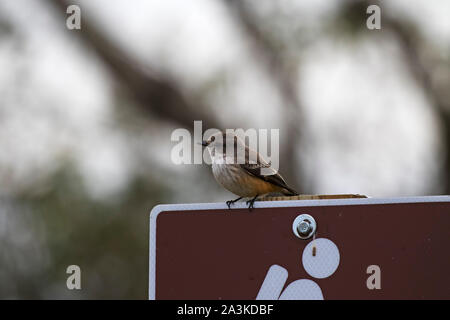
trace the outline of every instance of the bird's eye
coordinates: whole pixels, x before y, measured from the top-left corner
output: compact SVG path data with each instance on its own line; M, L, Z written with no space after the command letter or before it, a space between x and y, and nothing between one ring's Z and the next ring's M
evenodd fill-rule
M215 141L215 136L212 136L210 140L211 140L211 142Z

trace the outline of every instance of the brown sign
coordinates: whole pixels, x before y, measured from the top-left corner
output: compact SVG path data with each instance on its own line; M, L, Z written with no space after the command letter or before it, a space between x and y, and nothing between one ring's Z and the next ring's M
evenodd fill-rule
M354 199L257 202L253 211L249 212L243 203L230 210L223 204L160 205L153 209L150 218L150 272L149 299L428 299L450 299L450 196L388 199ZM312 219L304 221L302 214L308 214ZM313 235L307 239L299 238Z

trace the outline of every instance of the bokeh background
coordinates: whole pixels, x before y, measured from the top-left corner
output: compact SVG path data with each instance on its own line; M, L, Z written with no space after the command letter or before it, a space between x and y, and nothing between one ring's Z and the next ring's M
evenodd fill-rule
M228 1L224 0L160 1L93 0L77 1L1 0L0 5L0 298L75 299L146 299L148 284L148 219L150 210L157 204L225 201L234 197L216 184L207 165L176 165L171 162L171 132L177 128L193 129L193 120L203 120L203 128L280 128L280 170L289 184L305 194L358 193L376 197L450 194L450 2L446 0L345 1L339 0ZM72 264L80 265L82 272L82 291L66 289L66 267ZM67 30L66 9L71 3L81 6L81 30ZM381 30L368 30L366 9L370 3L381 6Z

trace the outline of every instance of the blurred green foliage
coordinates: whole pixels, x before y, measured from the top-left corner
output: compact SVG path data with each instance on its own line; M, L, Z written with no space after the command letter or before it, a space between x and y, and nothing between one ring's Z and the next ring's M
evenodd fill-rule
M29 211L28 219L37 220L30 224L30 233L42 239L47 248L38 248L49 252L49 262L41 266L32 266L38 273L31 270L26 274L14 267L8 270L8 278L14 282L14 290L9 286L0 286L0 296L8 298L24 298L28 299L51 298L56 299L60 298L132 299L146 299L148 287L148 232L149 212L154 205L165 201L168 191L140 178L136 178L125 192L110 201L94 200L89 195L76 171L70 166L65 166L54 175L45 191L38 193L25 191L13 201L20 204L21 210L13 214L22 215ZM66 285L66 267L73 264L80 266L82 275L81 290L67 290ZM10 252L10 261L6 264L13 266L18 263L29 263L26 261L15 260L14 252ZM15 250L10 247L5 250Z

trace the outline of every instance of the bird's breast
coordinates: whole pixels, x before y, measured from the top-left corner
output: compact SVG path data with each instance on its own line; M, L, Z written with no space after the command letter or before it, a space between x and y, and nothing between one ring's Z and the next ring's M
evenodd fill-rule
M242 197L250 197L276 191L277 187L263 180L253 176L248 173L238 164L226 164L225 161L215 161L212 165L213 174L216 180L225 188L235 194Z

